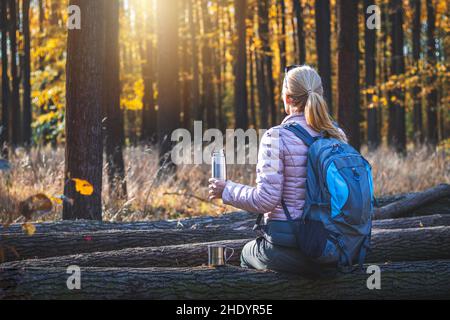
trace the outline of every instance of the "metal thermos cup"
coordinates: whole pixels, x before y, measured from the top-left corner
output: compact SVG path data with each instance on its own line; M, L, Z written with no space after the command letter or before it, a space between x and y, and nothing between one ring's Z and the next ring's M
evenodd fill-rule
M224 266L234 254L234 249L218 245L213 245L215 246L208 246L208 264L211 268L212 267ZM229 249L231 252L230 256L227 253Z
M227 176L226 171L226 159L225 154L223 149L219 151L215 151L212 156L212 160L211 165L212 163L212 178L214 178L220 180L226 180Z

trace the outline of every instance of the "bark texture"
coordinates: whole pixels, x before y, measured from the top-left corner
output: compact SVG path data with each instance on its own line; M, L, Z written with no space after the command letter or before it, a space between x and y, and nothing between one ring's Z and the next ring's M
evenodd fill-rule
M254 236L253 232L249 230L240 231L226 230L219 232L219 230L163 230L141 231L112 231L61 233L35 234L31 237L23 234L4 234L1 240L2 245L14 247L19 255L19 257L9 251L6 252L6 261L21 259L41 258L68 255L72 254L114 250L118 250L126 248L146 247L193 243L231 239L249 238Z
M254 225L255 219L251 213L243 212L236 212L217 217L203 217L187 219L179 221L157 221L153 222L149 221L141 222L105 222L103 223L94 221L80 220L72 222L66 221L39 223L35 224L37 233L62 232L90 232L114 230L131 231L135 230L140 231L150 230L185 229L213 229L224 228L234 230L250 230ZM398 229L442 226L450 226L450 215L446 214L437 214L433 215L393 219L377 220L373 222L373 229ZM0 225L0 233L23 233L21 224L14 224L6 229Z
M446 198L450 197L450 185L446 184L442 184L435 187L420 193L407 195L402 199L380 208L376 210L375 215L375 219L381 219L398 218L406 215L410 212L420 207L422 207L437 200L442 198Z
M233 267L214 268L157 268L139 269L123 268L119 269L109 268L82 268L82 290L68 290L66 284L68 277L66 268L42 268L6 269L0 270L0 299L104 299L108 300L119 299L246 299L250 298L255 299L395 299L450 298L450 261L428 261L423 262L385 264L380 266L382 277L382 290L368 290L367 285L368 274L364 272L334 276L323 279L307 279L297 276L267 272L261 272Z
M29 259L34 253L37 257L55 257L49 259L37 260L27 260L9 265L18 267L25 266L67 266L71 265L103 267L156 267L197 266L207 263L207 245L224 245L236 251L230 260L232 264L238 265L241 251L244 245L255 237L249 237L244 239L226 240L210 243L215 237L201 238L195 243L191 243L193 236L187 238L185 231L179 232L179 236L168 230L166 235L160 236L164 244L153 240L154 246L149 242L141 241L142 245L132 243L130 239L120 240L116 246L112 243L102 240L96 235L91 238L92 246L82 244L71 239L69 247L59 239L38 240L44 243L39 246L35 241L28 247L15 247L19 254L27 253ZM367 258L367 262L411 261L441 259L450 259L450 227L441 227L382 230L374 230L372 237L371 250ZM56 257L83 252L94 252L89 254ZM185 239L190 244L170 245L181 243L176 240ZM234 234L239 237L238 233L232 233L227 239L233 239ZM7 245L14 245L14 242L6 242ZM127 248L123 250L117 250L120 248Z
M31 84L31 46L30 23L30 0L23 0L22 5L22 15L23 39L24 45L22 73L23 91L23 143L28 146L32 143L32 112L31 95L32 91Z
M68 34L67 55L67 71L66 90L67 94L66 123L65 185L64 195L68 198L74 200L72 204L65 201L63 211L63 220L83 219L96 220L102 220L102 206L101 199L103 158L102 123L103 85L105 49L104 1L72 0L70 4L79 6L82 14L81 25L81 30L69 30ZM76 185L72 179L80 179L88 181L94 188L93 194L89 196L83 195L76 191Z
M124 132L124 122L123 113L120 104L121 87L120 78L119 34L119 7L120 5L118 0L110 0L105 7L106 53L104 63L105 63L104 78L104 101L103 105L104 113L103 124L105 127L105 139L104 139L110 199L123 200L127 198L127 190L124 158L122 149L125 141Z
M319 73L321 77L324 90L324 96L328 104L331 115L333 110L332 105L332 78L331 51L331 44L330 40L331 34L331 25L330 0L315 0L316 42L318 60L318 65ZM301 7L300 1L294 1L298 7ZM303 65L304 61L299 62ZM303 44L304 46L304 39Z
M349 137L349 141L352 146L359 150L361 144L360 137L360 113L359 99L359 75L358 28L358 2L351 0L342 0L337 2L338 18L338 108L339 122L345 130Z
M234 86L235 84L235 127L246 130L248 127L248 123L247 80L247 68L246 25L246 16L247 0L235 0L236 14L236 23L237 37L235 47L236 45L236 61L234 67L235 81Z
M8 153L5 146L9 141L9 105L10 85L10 81L8 75L8 66L9 66L7 57L8 55L8 40L7 42L9 25L8 24L8 6L6 1L2 1L0 4L1 14L0 18L1 34L1 56L6 58L1 58L2 70L2 97L1 101L2 105L2 115L0 135L0 156L6 158L8 157Z

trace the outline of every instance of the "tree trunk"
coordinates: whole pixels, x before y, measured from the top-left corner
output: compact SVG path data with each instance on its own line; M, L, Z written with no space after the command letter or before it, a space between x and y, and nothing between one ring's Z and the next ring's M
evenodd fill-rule
M402 0L394 0L389 2L390 17L391 23L391 75L398 76L405 72L404 49L403 18L403 13ZM392 138L390 143L398 152L405 153L406 151L406 122L405 117L404 94L403 90L400 88L395 88L390 92L389 121L389 126Z
M104 222L84 220L35 223L36 233L87 232L105 231L112 230L134 231L155 230L180 229L184 230L189 229L194 229L213 228L211 229L224 228L242 230L250 229L255 225L256 217L254 214L246 212L235 212L219 216L206 216L176 220L172 220L132 222ZM23 233L22 224L13 224L6 228L0 225L0 233Z
M286 51L287 43L286 20L286 7L285 0L279 0L278 3L278 22L281 27L282 28L279 27L279 43L280 65L280 70L283 72L287 65L287 55Z
M13 253L8 251L6 255L6 261L17 259L41 258L59 256L80 253L103 251L118 250L126 248L148 247L181 244L223 240L249 238L255 235L252 230L231 230L227 229L219 230L216 229L212 230L205 229L195 230L158 230L136 231L110 231L66 233L34 234L32 240L29 236L22 234L4 234L1 243L7 246L12 246L21 257L16 257Z
M337 2L338 10L338 19L339 23L338 28L338 96L339 122L348 135L350 144L358 150L360 147L360 133L359 80L358 25L358 2L351 0L342 0Z
M9 34L10 46L11 68L12 87L11 96L11 142L13 146L18 146L21 142L21 129L22 125L21 121L20 98L20 82L17 58L17 40L16 33L18 26L17 15L17 11L16 0L9 0L9 12L10 20L9 24L10 28Z
M271 125L277 125L277 116L278 114L275 102L274 93L273 65L272 50L270 45L269 16L269 8L270 4L268 0L262 0L257 2L258 4L258 30L261 42L262 42L262 51L261 62L264 69L264 85L266 88L268 105L270 109L271 119ZM269 129L266 127L261 127L264 129Z
M450 226L450 215L446 215L436 214L436 215L402 218L393 219L377 220L373 221L373 229L382 229L386 230L391 229L399 229L420 228L424 228L442 226Z
M227 18L230 17L229 7L226 6L224 1L219 1L220 4L218 12L218 22L220 31L218 39L220 51L220 58L218 59L220 62L220 66L218 66L220 69L220 91L219 97L220 101L218 105L219 117L220 126L219 127L222 132L225 132L228 124L228 120L225 114L224 110L225 102L225 98L227 91L228 83L227 74L228 66L227 57L228 47L227 43L223 39L227 39ZM252 10L249 14L254 14Z
M38 46L42 45L44 32L44 23L46 18L45 16L46 10L46 6L44 0L38 0L38 19L39 27ZM39 57L38 62L39 60L38 67L40 71L44 71L44 65L43 61L44 61L43 57Z
M388 55L389 49L389 40L390 28L391 28L389 20L389 3L385 3L380 5L381 13L381 30L382 34L381 39L381 44L382 48L379 62L381 63L380 71L382 74L380 77L379 83L387 83L389 79L389 59ZM389 119L385 120L384 112L389 104L387 102L386 106L382 105L380 108L378 116L379 126L379 132L381 133L387 127L387 141L389 145L392 140L392 133L389 126ZM387 90L382 90L379 96L384 98L388 101L389 96ZM380 135L380 141L382 141L382 137ZM386 121L388 124L385 126ZM391 109L389 109L388 112L389 113Z
M184 33L181 37L182 55L181 57L182 71L182 127L188 130L192 131L193 125L192 126L191 115L192 106L191 95L191 90L192 82L191 78L192 72L191 64L192 60L190 56L190 52L189 47L190 47L188 34ZM187 30L189 26L186 20L186 16L188 16L188 10L186 1L182 1L182 6L183 24L182 28Z
M302 65L306 63L306 50L305 37L304 26L303 9L302 5L301 0L293 0L293 5L295 14L296 22L296 31L295 33L297 38L298 56L298 63ZM323 2L319 0L320 1L316 1L316 6L318 2ZM317 15L317 10L316 13ZM320 61L320 56L319 59Z
M382 290L368 290L367 283L369 275L364 272L340 275L318 280L267 271L263 272L233 267L213 268L158 268L136 269L86 268L82 271L81 283L83 290L68 290L66 284L69 276L66 268L48 268L6 269L0 272L0 299L100 299L104 300L127 299L246 299L250 297L255 300L278 299L391 299L450 298L450 263L446 261L427 261L410 263L389 263L380 266L382 278Z
M124 134L124 119L120 104L120 95L121 91L120 76L119 36L119 0L109 0L105 10L106 45L105 49L107 53L104 61L105 65L104 76L104 115L105 119L104 123L105 127L105 150L109 188L110 199L127 199L127 189L125 175L125 167L122 149L125 141Z
M192 102L194 117L194 121L203 121L203 108L200 99L200 74L198 52L197 33L199 28L198 15L195 5L195 0L189 0L188 6L189 16L189 32L191 37L192 65Z
M38 14L39 28L39 32L41 32L41 34L44 30L45 12L45 5L44 0L38 0Z
M63 267L71 265L76 265L82 267L163 267L193 267L202 265L207 263L208 252L207 248L211 245L220 245L234 250L234 254L230 257L229 264L239 266L241 251L245 244L254 239L224 240L220 241L177 245L170 245L158 247L137 247L120 250L95 252L77 255L51 257L46 259L17 261L4 264L4 266L17 268L30 267ZM415 261L441 259L450 259L450 227L435 227L433 228L415 228L400 230L396 229L388 230L375 230L372 235L371 250L368 255L366 261L372 263Z
M427 84L430 88L427 98L427 112L428 142L435 146L438 142L438 103L437 88L436 65L437 61L436 52L436 41L435 37L436 21L436 14L435 9L431 0L426 0L427 14L427 56L428 66L430 73Z
M8 17L8 7L6 1L1 1L0 13L1 13L0 23L1 31L1 46L2 68L2 117L0 135L0 154L3 158L7 158L8 154L6 145L9 141L9 109L10 83L8 75L8 43L7 41L9 24Z
M225 227L231 229L243 230L252 228L256 218L254 214L245 212L236 212L218 216L209 216L167 221L145 221L128 223L112 222L114 223L81 220L75 221L65 221L36 223L37 233L56 232L92 232L104 230L148 230L159 229L220 228ZM443 225L447 225L450 218L450 197L444 192L442 192L442 187L445 191L445 186L439 186L419 193L411 193L380 198L377 199L378 211L383 212L383 207L392 208L388 210L392 212L394 206L402 212L402 216L408 216L412 218L378 220L373 222L373 227L380 229L390 229L420 227L429 227ZM6 228L0 225L0 232L17 233L23 232L20 224L14 224ZM406 214L402 204L410 205L411 199L415 202L412 206L408 207ZM430 198L437 190L438 194Z
M398 218L403 216L419 207L425 206L426 204L431 203L441 198L445 198L450 197L450 185L446 184L443 184L420 193L407 195L405 198L380 208L375 211L374 219L383 219Z
M254 129L258 128L256 112L255 85L255 59L256 55L255 55L253 50L249 49L247 53L248 54L249 76L250 96L249 98L250 114L251 123ZM252 48L253 38L249 39L249 48Z
M157 1L158 39L158 114L157 123L161 163L165 163L172 167L170 157L170 152L173 145L171 138L172 132L180 127L180 114L181 108L180 104L179 75L178 34L178 12L179 0Z
M153 13L149 11L149 15L145 22L146 29L145 38L145 49L142 51L146 54L142 58L144 62L142 70L143 75L144 89L142 119L141 137L141 141L147 144L152 144L156 142L157 126L157 112L155 108L154 89L155 76L154 73L155 69L154 60L155 49L154 42L152 38L153 28Z
M202 99L203 108L206 112L207 128L216 128L217 112L214 96L214 80L215 76L214 55L214 42L211 33L215 32L212 26L211 17L208 8L208 0L201 0L201 8L204 32L203 37L202 57L203 65L203 101Z
M376 29L370 29L366 27L364 28L365 42L365 77L366 87L370 91L366 94L367 104L368 105L367 112L368 144L369 150L372 151L379 147L380 142L377 137L379 137L377 120L378 110L378 104L373 101L374 92L370 90L375 90L376 80ZM375 3L373 0L365 0L364 3L365 21L369 20L370 14L366 10Z
M31 48L30 29L30 0L23 0L23 6L22 11L23 19L22 23L23 27L24 54L23 61L24 62L23 67L23 143L29 146L32 141L32 116L31 93L31 84L30 80L31 70L31 61L30 52Z
M193 113L194 121L203 121L203 114L201 106L200 97L200 84L199 73L200 75L199 66L198 51L197 36L198 28L197 30L198 21L195 21L195 16L194 12L196 8L194 6L196 0L188 0L189 25L189 29L191 41L191 50L192 52L191 59L193 76L191 92L192 92L192 97Z
M251 230L255 223L255 219L254 214L243 212L237 212L215 217L206 217L190 218L178 221L161 221L127 222L123 223L119 222L103 222L79 220L77 221L63 221L47 223L35 223L36 233L43 233L80 232L92 232L113 230L132 231L149 231L157 229L161 230L174 229L186 230L191 228L196 229L216 229L223 228L229 230L239 230L243 232L243 235L247 234L247 230ZM373 229L400 229L426 227L445 226L450 226L450 214L437 214L434 215L404 218L379 220L373 221ZM22 224L14 224L6 228L0 226L0 233L23 233Z
M414 68L417 70L415 74L419 74L419 67L421 48L421 0L411 0L411 5L413 9L412 36L412 55L414 63ZM413 88L414 105L413 108L413 126L414 136L416 144L423 142L423 126L422 103L421 88L420 83Z
M51 2L51 9L50 20L50 24L53 26L57 26L59 22L59 13L60 7L59 9L60 0L50 0Z
M269 117L268 119L269 111L269 105L267 88L266 83L266 74L264 66L264 54L262 53L255 52L255 59L256 69L258 100L259 104L260 126L261 129L269 129Z
M102 212L101 194L102 190L103 144L102 138L103 96L103 89L105 49L104 1L72 0L71 4L79 6L82 14L81 25L81 30L69 30L68 37L67 60L67 75L66 88L67 96L66 121L65 195L68 199L73 199L73 203L64 202L63 215L63 220L85 219L102 220ZM88 181L93 187L93 193L89 195L82 195L76 191L75 184L72 179L80 179Z
M237 38L235 47L236 53L236 62L234 66L235 82L235 128L247 130L248 126L248 114L247 91L247 59L246 32L247 0L235 0Z
M158 247L172 245L199 243L222 240L245 239L255 239L256 235L251 229L241 230L233 230L226 228L218 228L220 229L178 230L120 231L105 231L93 232L34 234L31 242L29 236L21 234L4 234L2 245L14 247L21 257L16 257L9 251L6 256L6 261L13 261L18 259L43 258L83 253L98 252L143 247ZM431 228L394 229L388 230L379 229L374 231L372 237L372 251L368 261L375 262L450 258L450 249L445 247L450 245L450 227L435 227Z
M333 114L332 102L332 84L331 47L330 40L331 32L330 0L315 0L316 42L318 60L318 69L321 77L324 90L324 96L327 102L331 114ZM295 1L295 3L299 3L298 6L300 6L300 1ZM303 44L304 46L304 39Z

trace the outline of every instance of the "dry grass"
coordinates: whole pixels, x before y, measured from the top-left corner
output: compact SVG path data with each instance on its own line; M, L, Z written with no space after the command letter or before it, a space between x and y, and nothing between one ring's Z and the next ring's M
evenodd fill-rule
M109 199L106 180L104 183L104 219L114 221L127 221L163 219L210 214L220 214L234 209L216 203L199 200L207 198L207 181L210 174L208 166L187 166L179 168L177 174L157 186L154 182L157 170L157 159L153 150L136 147L126 149L125 154L129 200L124 203L118 203ZM11 157L12 170L8 173L0 173L0 221L6 221L8 217L17 218L17 206L19 202L34 194L41 193L54 197L63 194L64 153L62 148L54 150L49 147L32 150L28 153L21 149L16 150ZM430 151L424 147L409 150L408 155L404 157L398 155L386 148L382 148L374 153L363 152L373 165L376 195L383 195L423 190L441 183L450 183L450 165L444 154ZM229 171L230 179L244 183L254 183L255 177L254 166L236 166ZM59 220L62 209L60 204L55 204L54 211L42 217L36 217L36 220Z

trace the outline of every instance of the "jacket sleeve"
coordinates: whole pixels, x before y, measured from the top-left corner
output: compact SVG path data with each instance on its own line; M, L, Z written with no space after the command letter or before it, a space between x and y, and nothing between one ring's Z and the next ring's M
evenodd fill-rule
M280 137L280 129L273 128L266 132L261 140L260 150L258 155L256 187L247 186L229 181L227 183L222 197L224 203L249 212L256 213L265 213L273 211L281 202L284 180L284 166L282 141Z

